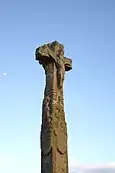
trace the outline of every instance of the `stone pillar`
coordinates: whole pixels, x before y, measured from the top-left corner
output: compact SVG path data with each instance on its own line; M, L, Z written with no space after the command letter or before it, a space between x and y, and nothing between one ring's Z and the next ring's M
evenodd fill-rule
M51 43L42 46L36 49L36 59L43 67L45 71L46 77L46 84L44 92L44 96L42 108L42 115L41 136L41 173L68 173L68 161L67 140L67 126L65 120L64 106L63 93L63 86L65 71L68 71L72 69L72 60L64 57L64 47L56 41Z

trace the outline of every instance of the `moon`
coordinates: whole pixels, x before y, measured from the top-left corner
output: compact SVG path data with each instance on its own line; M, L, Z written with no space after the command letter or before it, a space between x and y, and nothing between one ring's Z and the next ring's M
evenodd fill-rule
M6 76L6 73L4 73L4 76Z

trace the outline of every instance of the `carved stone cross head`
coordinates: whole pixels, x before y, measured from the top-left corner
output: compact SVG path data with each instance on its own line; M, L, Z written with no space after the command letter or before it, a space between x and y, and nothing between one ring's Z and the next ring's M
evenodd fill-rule
M68 71L72 69L72 60L68 58L64 57L64 46L56 41L54 41L54 42L46 44L36 49L36 60L39 61L40 64L45 65L49 64L49 63L53 62L57 63L58 59L62 61L65 67L65 71Z

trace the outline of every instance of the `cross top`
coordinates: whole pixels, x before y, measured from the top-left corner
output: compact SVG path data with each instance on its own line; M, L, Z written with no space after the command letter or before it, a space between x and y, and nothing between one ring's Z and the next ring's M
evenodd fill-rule
M55 64L59 58L64 64L65 66L65 71L68 71L72 69L72 60L68 58L64 57L64 46L58 42L56 41L54 41L54 42L46 44L36 49L36 60L39 61L40 64L47 64L52 61L55 61Z

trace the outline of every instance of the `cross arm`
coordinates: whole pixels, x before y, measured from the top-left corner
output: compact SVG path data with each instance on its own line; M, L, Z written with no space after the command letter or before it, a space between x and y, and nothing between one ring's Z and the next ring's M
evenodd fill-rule
M72 69L72 60L69 58L64 57L65 63L65 71L68 71Z
M50 55L49 54L49 47L48 49L47 45L43 45L45 46L39 47L36 49L35 57L36 55L36 60L39 61L40 64L47 64L52 61L52 59Z

